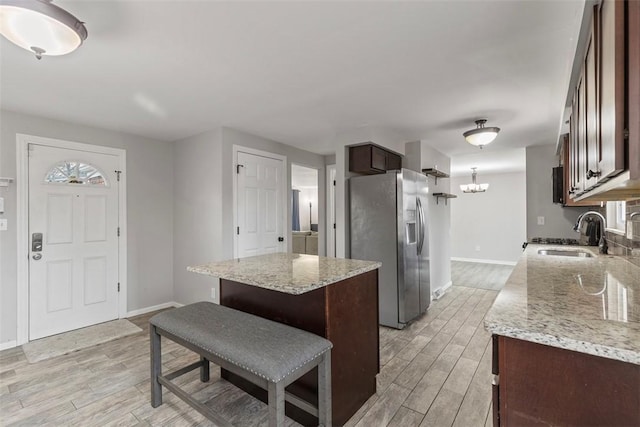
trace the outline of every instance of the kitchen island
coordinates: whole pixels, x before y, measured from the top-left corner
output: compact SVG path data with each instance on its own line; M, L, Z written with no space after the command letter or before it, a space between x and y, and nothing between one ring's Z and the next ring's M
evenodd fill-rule
M211 263L187 268L191 271L220 278L220 304L293 326L327 338L334 344L331 355L332 405L333 425L343 425L376 391L376 376L379 371L378 301L378 269L382 263L376 262L321 257L312 255L278 253ZM313 403L317 402L317 373L315 369L287 387L287 392ZM266 402L266 391L224 370L222 376L260 399ZM287 403L285 414L304 425L317 425L317 419Z
M577 425L611 426L640 425L640 268L622 257L601 255L587 247L536 245L530 243L485 319L485 328L493 334L494 426L527 425Z

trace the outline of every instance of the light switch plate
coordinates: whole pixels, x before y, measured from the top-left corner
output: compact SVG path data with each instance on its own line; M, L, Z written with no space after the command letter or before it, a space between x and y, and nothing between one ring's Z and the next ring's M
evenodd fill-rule
M540 225L545 225L545 217L543 216L538 216L537 219L537 224Z
M0 231L7 231L8 224L8 220L6 219L0 219Z
M2 197L0 197L0 214L4 213L4 198Z

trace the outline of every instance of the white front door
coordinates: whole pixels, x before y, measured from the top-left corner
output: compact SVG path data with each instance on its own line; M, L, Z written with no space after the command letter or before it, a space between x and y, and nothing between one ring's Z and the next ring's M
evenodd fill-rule
M117 171L119 163L118 156L112 155L33 144L29 144L28 168L29 172L29 339L32 340L118 318L118 190Z
M284 240L284 223L286 218L283 203L283 194L285 185L283 160L238 151L236 160L237 170L237 254L238 258L277 252L283 252L287 249Z

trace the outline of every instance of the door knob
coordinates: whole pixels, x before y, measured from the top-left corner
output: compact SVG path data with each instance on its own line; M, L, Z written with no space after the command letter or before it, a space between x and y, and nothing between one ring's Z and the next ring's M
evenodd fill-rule
M281 242L285 241L284 240L284 237L278 237L278 241Z
M32 256L33 259L36 260L36 261L41 259L42 258L42 254L40 253L34 253Z

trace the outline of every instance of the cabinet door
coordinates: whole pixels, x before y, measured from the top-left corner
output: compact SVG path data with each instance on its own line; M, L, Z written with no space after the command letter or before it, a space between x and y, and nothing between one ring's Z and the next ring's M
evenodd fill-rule
M586 162L585 171L585 190L588 190L597 185L599 176L599 163L600 141L598 129L599 110L598 106L597 63L597 51L595 42L598 38L597 23L597 7L594 7L594 13L592 24L591 36L587 44L583 66L584 72L584 93L585 97L584 101L585 109L585 154L584 158Z
M582 193L587 189L585 184L587 159L586 156L587 147L586 142L586 113L585 90L585 71L583 67L577 86L577 126L576 157L576 185L577 189L576 191L578 195Z
M371 167L378 170L383 171L387 170L387 152L375 146L371 146Z
M599 9L600 33L599 63L600 67L599 79L600 127L600 144L598 168L600 173L599 180L606 180L622 172L624 168L624 153L625 77L625 21L624 13L625 1L603 0Z

